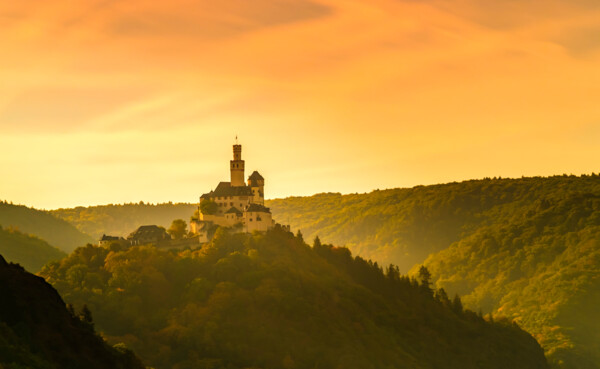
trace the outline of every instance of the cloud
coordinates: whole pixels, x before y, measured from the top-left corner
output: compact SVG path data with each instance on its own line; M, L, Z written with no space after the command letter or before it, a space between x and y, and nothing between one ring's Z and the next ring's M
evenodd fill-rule
M587 26L576 26L570 29L565 30L555 37L555 41L566 48L574 57L585 57L590 56L597 52L600 48L600 26L596 25L591 25Z
M503 31L530 26L533 24L553 20L562 19L566 16L583 12L596 11L600 8L600 2L593 0L497 0L493 1L471 0L396 0L404 2L418 2L432 5L448 13L484 27Z
M239 0L217 1L206 0L198 1L189 1L182 0L175 2L161 3L157 6L149 6L147 2L137 2L134 6L130 3L125 7L119 7L118 13L107 25L109 32L119 37L151 37L168 38L177 37L190 38L198 40L207 40L227 38L255 30L327 16L332 12L328 7L311 1L303 0Z

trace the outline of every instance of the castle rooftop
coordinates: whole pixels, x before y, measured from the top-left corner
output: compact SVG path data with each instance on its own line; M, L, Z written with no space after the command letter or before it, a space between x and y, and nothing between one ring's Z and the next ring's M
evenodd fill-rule
M261 212L270 213L270 209L262 205L256 203L252 203L248 205L248 207L244 210L247 212Z
M224 214L232 214L232 213L237 215L238 216L242 216L243 213L241 211L234 207L232 207Z
M253 196L252 191L250 187L244 186L231 186L231 182L220 182L214 191L207 193L202 195L201 198L221 197L236 196Z

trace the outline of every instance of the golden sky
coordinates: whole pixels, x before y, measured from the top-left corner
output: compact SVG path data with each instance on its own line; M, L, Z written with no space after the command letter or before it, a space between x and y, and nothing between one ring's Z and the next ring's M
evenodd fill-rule
M347 193L496 176L510 177L598 172L600 160L600 2L596 0L200 0L141 1L89 0L27 0L0 2L0 198L42 208L129 202L193 202L222 180L229 180L229 162L235 135L239 135L248 174L257 169L266 177L266 195L270 198L330 191Z

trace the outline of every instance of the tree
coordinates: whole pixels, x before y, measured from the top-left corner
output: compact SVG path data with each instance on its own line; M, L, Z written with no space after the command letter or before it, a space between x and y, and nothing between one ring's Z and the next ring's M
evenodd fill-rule
M423 288L430 289L431 281L431 274L428 270L424 265L422 265L419 270L418 274L419 274L420 283Z
M456 294L452 302L452 309L455 313L460 314L463 312L463 307L462 302L458 294Z
M296 237L299 241L304 242L303 235L301 231L299 230L298 229L296 236Z
M387 269L386 272L386 277L391 280L398 280L400 279L400 275L399 268L393 264L390 264Z
M319 237L317 236L316 236L313 243L313 248L317 249L321 247L322 245L322 244Z
M180 219L175 219L172 223L170 227L167 232L175 239L180 239L184 237L184 236L187 232L187 224L184 220Z
M218 204L215 202L211 200L207 199L202 199L200 203L200 210L202 214L211 215L215 214L218 210Z
M435 294L435 298L439 301L445 306L449 307L451 304L450 300L444 288L441 288L437 290Z
M79 315L79 319L84 323L91 329L93 330L94 325L91 311L89 309L86 304L84 304Z

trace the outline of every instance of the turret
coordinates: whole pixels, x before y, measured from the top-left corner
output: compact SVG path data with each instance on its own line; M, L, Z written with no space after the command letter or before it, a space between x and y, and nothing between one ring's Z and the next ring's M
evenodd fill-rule
M264 178L255 170L249 177L247 181L247 185L251 188L253 196L252 201L254 203L264 205Z
M241 157L242 146L236 143L233 147L233 160L230 161L231 183L231 187L237 187L244 186L244 166L245 164Z

